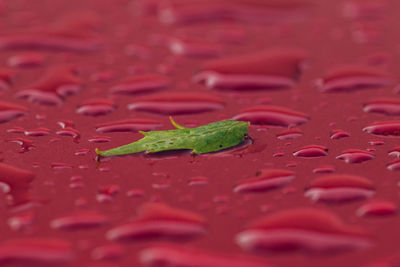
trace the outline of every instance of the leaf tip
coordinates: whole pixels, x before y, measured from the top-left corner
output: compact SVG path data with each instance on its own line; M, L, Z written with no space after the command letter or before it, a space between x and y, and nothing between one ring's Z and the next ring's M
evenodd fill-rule
M170 122L171 120L172 125L178 129L184 129L186 128L182 126L177 123L173 120L172 116L169 116Z

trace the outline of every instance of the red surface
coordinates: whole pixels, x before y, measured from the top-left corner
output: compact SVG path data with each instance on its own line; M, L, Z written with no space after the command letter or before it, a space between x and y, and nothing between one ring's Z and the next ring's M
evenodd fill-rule
M400 4L397 0L278 1L100 0L2 0L0 4L0 138L0 186L0 266L138 266L146 264L184 266L394 266L400 265L399 244L399 158L400 107L398 86L400 63L398 31ZM95 161L94 148L103 150L135 141L141 137L137 130L173 129L167 117L171 114L178 123L191 127L229 118L252 121L248 135L254 140L236 148L211 154L193 156L186 152L165 152L155 155L134 155Z

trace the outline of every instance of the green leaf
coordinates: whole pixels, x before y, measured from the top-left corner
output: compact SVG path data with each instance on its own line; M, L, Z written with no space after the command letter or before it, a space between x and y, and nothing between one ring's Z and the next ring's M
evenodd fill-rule
M232 120L226 120L212 123L194 128L186 128L178 124L170 117L170 121L177 129L172 130L141 132L145 137L132 143L108 150L104 151L95 150L98 155L104 157L130 154L142 152L153 153L171 150L192 150L193 153L198 154L220 151L237 145L247 138L249 122L245 122Z

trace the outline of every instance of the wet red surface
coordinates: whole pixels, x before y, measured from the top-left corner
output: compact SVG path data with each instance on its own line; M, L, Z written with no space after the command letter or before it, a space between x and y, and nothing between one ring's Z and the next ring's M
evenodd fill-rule
M239 266L400 266L398 212L399 200L399 141L400 131L398 14L400 3L394 0L289 1L265 0L129 0L0 0L0 156L0 266L191 266L196 267ZM152 155L140 154L96 160L95 147L104 150L135 141L142 137L139 131L172 129L168 115L181 125L191 127L231 118L252 122L248 132L252 140L228 150L195 156L186 151L164 152Z

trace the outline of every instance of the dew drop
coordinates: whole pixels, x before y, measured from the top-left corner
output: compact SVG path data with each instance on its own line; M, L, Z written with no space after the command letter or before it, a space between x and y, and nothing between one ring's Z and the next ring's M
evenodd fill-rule
M159 90L169 87L171 83L170 79L166 76L159 74L145 74L141 75L136 75L128 78L111 87L109 91L114 94L137 94L153 92Z
M280 169L264 169L257 172L254 178L247 179L240 182L235 186L233 190L235 193L258 192L262 192L281 187L286 185L293 181L295 177L295 173L292 171Z
M374 187L371 181L363 177L353 175L339 174L332 174L330 175L322 176L312 181L308 187L305 192L305 196L316 202L320 201L331 202L340 202L349 201L360 200L372 197L375 193Z
M306 58L305 52L297 49L284 49L279 49L263 51L248 55L234 56L227 58L218 59L209 61L204 64L201 72L194 77L194 80L199 83L204 83L207 87L212 88L238 90L265 89L290 88L294 86L301 70L301 64Z
M357 215L362 217L377 216L383 216L394 215L397 211L397 206L393 202L381 200L373 200L371 201L366 203L357 209L356 213Z
M335 140L344 138L352 136L347 132L343 130L339 129L337 130L333 130L330 136L330 138Z
M382 114L395 116L396 115L400 115L400 99L394 98L377 98L364 103L363 109L365 112L374 113L382 113Z
M108 218L102 214L92 211L86 211L84 212L76 213L61 217L51 220L50 225L52 228L62 230L70 230L87 229L99 227L107 223L108 223Z
M115 110L116 106L115 106L114 102L106 99L91 99L84 102L77 108L76 112L79 114L89 116L99 116L106 115L110 113Z
M28 114L28 109L22 106L2 101L0 101L0 123L4 123Z
M318 157L327 156L328 154L328 148L324 147L326 146L316 145L307 145L309 146L305 146L293 152L293 155L297 157L307 157L305 158L314 157Z
M375 155L372 153L368 151L356 149L350 149L343 151L340 155L335 158L341 160L349 164L360 163L361 163L365 161L371 160L375 158Z
M376 122L369 125L362 130L368 133L376 135L393 136L399 136L400 134L400 121L383 121L379 122Z
M306 114L278 106L264 105L260 105L247 108L243 110L237 115L233 117L233 119L243 121L248 121L252 123L250 124L263 125L277 126L284 127L288 127L300 125L305 123L310 119Z

